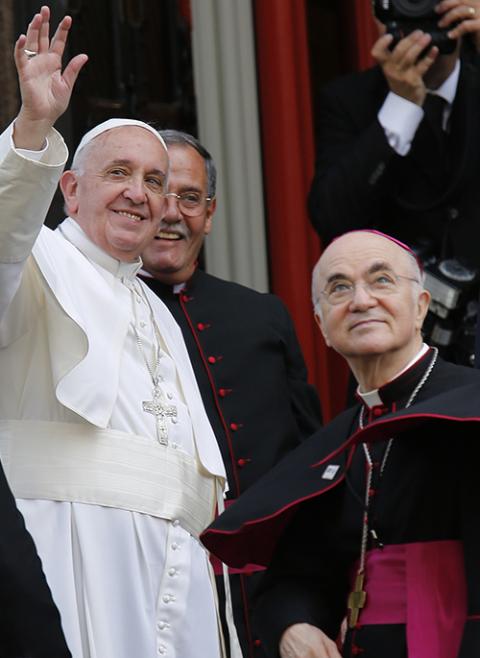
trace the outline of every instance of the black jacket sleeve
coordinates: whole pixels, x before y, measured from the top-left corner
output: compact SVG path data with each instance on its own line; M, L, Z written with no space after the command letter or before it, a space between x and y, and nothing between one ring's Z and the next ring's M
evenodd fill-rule
M377 116L386 94L386 90L377 71L372 70L364 74L341 79L325 89L320 98L320 119L315 172L309 195L308 204L312 223L325 245L337 236L349 230L376 226L381 218L382 202L389 190L389 171L400 158L390 146Z
M27 531L22 516L16 506L15 501L0 464L0 653L0 658L71 658L62 630L59 613L54 603L42 569L41 563L30 535Z

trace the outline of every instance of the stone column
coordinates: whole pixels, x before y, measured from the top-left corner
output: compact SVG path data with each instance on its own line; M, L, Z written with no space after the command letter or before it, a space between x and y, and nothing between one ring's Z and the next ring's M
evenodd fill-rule
M193 40L193 60L199 136L215 159L219 171L218 204L212 232L206 240L206 265L209 273L244 284L262 291L268 291L268 272L259 127L254 32L251 2L244 0L192 0Z

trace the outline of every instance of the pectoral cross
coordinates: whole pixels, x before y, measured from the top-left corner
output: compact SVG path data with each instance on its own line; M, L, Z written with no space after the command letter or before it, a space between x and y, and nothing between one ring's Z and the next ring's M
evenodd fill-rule
M367 595L363 588L364 578L364 573L362 572L358 573L355 580L355 586L353 590L349 595L347 604L350 611L348 623L349 628L352 629L356 627L361 609L365 606Z
M168 445L168 430L166 420L168 417L173 418L177 418L177 408L173 405L163 404L160 393L156 389L152 401L143 401L142 405L144 412L149 413L155 416L156 423L157 437L160 444L166 446Z

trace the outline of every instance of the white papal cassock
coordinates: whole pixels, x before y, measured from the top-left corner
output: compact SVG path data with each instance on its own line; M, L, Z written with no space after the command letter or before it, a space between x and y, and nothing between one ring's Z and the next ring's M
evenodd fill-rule
M89 240L73 219L67 219L55 233L41 226L68 153L61 137L52 129L40 162L13 148L10 129L0 137L0 327L0 449L4 467L39 552L55 600L59 608L67 641L75 658L216 658L220 656L218 625L207 554L195 537L213 516L218 483L223 484L224 468L217 444L207 419L180 331L164 305L135 276L140 263L121 263L107 255ZM153 361L155 340L151 308L161 331L160 385L166 401L177 408L177 415L167 419L169 446L158 443L154 416L143 411L142 402L152 400L152 381L140 351L133 323L148 361Z

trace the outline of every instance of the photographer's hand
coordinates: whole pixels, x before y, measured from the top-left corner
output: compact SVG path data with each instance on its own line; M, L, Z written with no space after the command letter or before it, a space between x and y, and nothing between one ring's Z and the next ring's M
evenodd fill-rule
M467 34L470 34L474 42L477 51L480 52L480 0L444 0L436 6L437 13L441 14L441 18L438 23L439 27L444 28L453 27L447 36L453 39L457 39Z
M390 47L393 37L389 34L385 34L377 40L372 49L371 54L382 68L389 87L392 92L422 107L426 96L426 87L423 78L438 56L438 48L434 47L430 48L426 54L420 58L421 53L428 47L432 36L420 30L416 30L399 41L392 51Z

